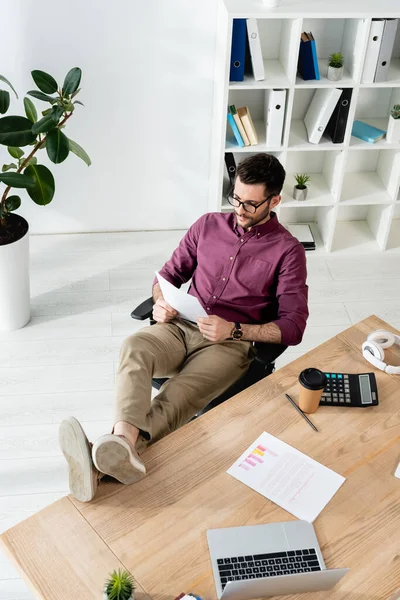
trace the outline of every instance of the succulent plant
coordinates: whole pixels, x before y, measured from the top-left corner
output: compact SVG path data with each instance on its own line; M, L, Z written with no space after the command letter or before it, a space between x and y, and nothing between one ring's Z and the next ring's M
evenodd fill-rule
M132 575L128 571L119 569L113 571L106 582L105 587L105 593L107 600L130 600L133 594L135 587L135 581Z
M296 186L299 189L304 189L308 186L306 184L311 180L310 176L306 174L296 174L294 177L297 183Z
M343 66L344 60L343 55L340 51L336 53L332 53L329 57L328 62L328 66L335 68L340 68Z
M400 104L395 104L391 110L391 116L395 119L400 119Z

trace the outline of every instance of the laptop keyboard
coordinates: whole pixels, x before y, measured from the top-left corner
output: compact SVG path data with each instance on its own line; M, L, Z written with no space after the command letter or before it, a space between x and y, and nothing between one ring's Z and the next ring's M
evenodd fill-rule
M313 548L293 551L287 551L264 554L231 557L217 559L220 578L223 590L229 581L235 581L259 578L272 577L280 575L287 575L321 570L316 552Z

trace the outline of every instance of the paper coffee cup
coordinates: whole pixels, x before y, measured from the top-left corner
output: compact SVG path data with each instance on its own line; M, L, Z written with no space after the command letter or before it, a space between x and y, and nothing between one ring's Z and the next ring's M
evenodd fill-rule
M299 398L299 406L304 413L314 413L318 408L322 393L326 385L327 381L325 374L317 368L309 368L302 371L299 376L300 389Z

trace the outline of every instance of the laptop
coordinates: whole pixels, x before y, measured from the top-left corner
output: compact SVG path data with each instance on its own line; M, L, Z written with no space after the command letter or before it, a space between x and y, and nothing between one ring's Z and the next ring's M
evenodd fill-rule
M316 535L312 524L306 521L295 521L207 530L207 537L218 598L224 600L241 600L331 589L350 569L326 569Z

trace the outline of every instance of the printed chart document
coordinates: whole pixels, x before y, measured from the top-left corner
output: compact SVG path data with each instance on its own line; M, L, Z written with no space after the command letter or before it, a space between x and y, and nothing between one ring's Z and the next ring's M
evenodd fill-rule
M185 291L177 288L164 278L156 271L156 275L164 298L167 303L176 310L178 311L180 317L189 321L196 323L198 317L204 317L208 316L206 312L201 305L199 301L196 297L186 293Z
M258 438L226 472L300 519L313 522L322 510L344 482L345 478L326 467L273 436L265 432Z

